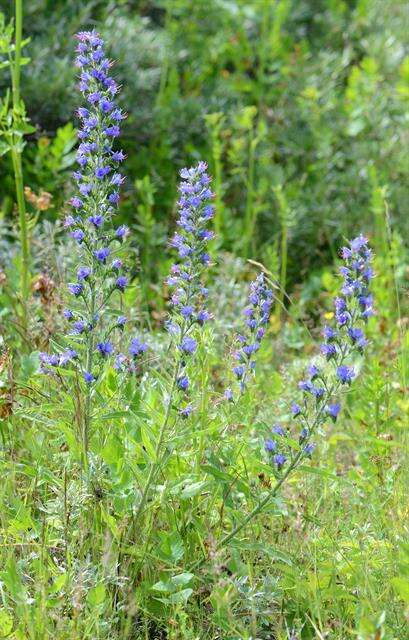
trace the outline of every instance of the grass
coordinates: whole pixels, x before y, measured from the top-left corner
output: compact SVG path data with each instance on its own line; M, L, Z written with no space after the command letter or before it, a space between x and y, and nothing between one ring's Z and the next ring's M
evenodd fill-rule
M181 639L329 638L340 640L350 638L403 640L407 635L407 520L407 398L404 394L398 356L401 350L399 324L382 299L382 281L378 282L379 315L370 326L372 345L343 415L321 438L312 463L290 478L280 495L226 547L216 548L222 536L249 512L274 480L260 451L266 428L282 414L299 377L300 368L315 346L307 331L299 328L298 314L306 315L295 299L291 315L263 351L258 381L240 409L216 411L209 405L208 378L216 382L226 369L220 354L226 329L219 319L208 337L210 348L202 353L198 390L202 408L192 425L170 423L161 458L154 457L163 414L161 378L167 371L152 373L140 385L132 379L123 390L126 407L119 400L116 376L108 370L101 393L103 397L90 439L90 468L88 481L81 473L81 448L78 443L71 395L36 375L36 355L2 360L2 411L1 566L2 604L0 622L11 639L131 639L158 638ZM137 521L129 517L146 479L148 458L159 462L148 504ZM230 299L228 259L213 287L215 305L228 305L233 316L237 298ZM152 347L158 355L163 349L161 334L154 334ZM320 299L324 313L331 290ZM204 555L209 559L198 568L197 561Z

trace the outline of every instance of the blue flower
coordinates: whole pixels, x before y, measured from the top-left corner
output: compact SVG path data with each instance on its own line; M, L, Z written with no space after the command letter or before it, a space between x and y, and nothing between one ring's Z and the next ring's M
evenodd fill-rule
M128 278L125 276L120 276L116 279L115 283L115 287L123 293L128 283Z
M93 374L89 372L84 372L83 376L86 383L89 384L93 383L95 380L95 378Z
M83 285L79 283L69 283L68 285L68 289L70 293L76 297L78 297L82 294L83 290Z
M177 378L177 384L178 388L184 391L185 391L188 389L189 385L189 380L187 376L185 375Z
M100 355L104 358L108 357L108 356L112 355L113 351L114 351L112 343L108 341L104 342L101 342L97 343L96 348Z
M233 371L240 382L240 392L245 390L248 378L250 373L254 372L256 362L253 356L260 349L260 341L265 335L265 326L268 322L274 295L265 282L264 274L260 273L257 277L250 285L248 300L249 305L245 307L243 311L244 315L247 319L245 323L246 330L236 337L240 347L235 353L235 358L242 364L233 368Z
M341 409L341 407L340 403L334 403L327 406L327 413L335 423L336 420Z
M266 451L270 453L276 450L277 448L277 442L271 439L267 439L265 442L265 447Z
M197 341L189 336L185 336L179 346L179 349L183 352L187 354L191 354L195 352L197 347Z
M110 253L110 249L108 247L104 247L94 251L94 255L97 260L102 263L105 264L108 257Z
M79 268L77 271L77 277L79 281L83 280L87 280L91 273L91 269L88 267L79 267Z
M285 455L283 454L276 454L273 459L279 471L282 467L283 467L287 459Z
M355 372L352 368L345 365L340 365L342 366L337 367L336 374L339 380L344 384L350 384L352 380L355 376Z
M135 358L143 353L147 351L147 346L146 344L141 342L138 338L134 338L131 342L129 349L129 354L134 358Z

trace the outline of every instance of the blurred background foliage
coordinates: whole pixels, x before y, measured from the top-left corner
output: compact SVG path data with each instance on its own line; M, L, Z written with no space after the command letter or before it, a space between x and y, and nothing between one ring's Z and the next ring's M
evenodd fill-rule
M70 176L75 160L76 69L73 64L75 31L95 27L103 33L111 57L118 60L114 71L123 88L120 102L129 115L121 141L128 156L125 168L128 178L121 204L121 215L138 234L141 267L153 282L160 279L160 251L166 251L166 236L172 224L178 169L201 158L207 159L215 179L217 206L216 226L221 248L263 261L273 273L283 269L283 252L288 252L288 273L281 274L291 285L304 279L307 273L331 260L343 237L358 231L376 232L376 208L387 198L392 226L402 238L408 234L406 179L409 167L406 149L408 128L409 68L406 3L395 0L118 0L33 0L25 6L24 34L32 39L24 52L32 60L23 68L22 95L36 132L29 136L24 155L25 184L37 193L42 189L52 195L52 207L41 215L51 220L60 217L70 195ZM10 219L13 214L13 179L10 159L7 154L0 159L0 195L3 217ZM8 69L0 70L0 90L9 86ZM6 19L12 16L12 1L6 2Z

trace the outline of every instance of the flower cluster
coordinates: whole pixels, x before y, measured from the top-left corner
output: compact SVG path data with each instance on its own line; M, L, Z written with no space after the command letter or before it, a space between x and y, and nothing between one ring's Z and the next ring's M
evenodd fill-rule
M237 335L238 348L235 352L234 356L237 363L233 368L233 372L238 382L241 394L245 391L249 376L254 372L256 364L255 358L256 354L260 347L261 341L265 334L270 315L273 298L273 293L266 283L264 274L260 273L257 277L250 285L248 304L243 311L246 319L244 332ZM232 401L234 397L232 389L228 388L225 393L225 398Z
M187 358L196 352L198 342L191 334L201 328L211 318L206 306L208 292L203 283L203 276L210 263L210 256L207 250L209 241L214 237L214 232L208 229L208 225L214 214L214 206L210 203L213 197L206 163L200 162L194 167L182 170L180 175L182 179L179 189L178 211L179 215L177 223L178 228L170 242L170 246L178 251L179 261L171 267L171 272L165 283L172 289L171 301L172 309L172 318L167 324L167 329L175 341L179 357L178 373L176 382L178 389L185 393L188 391L190 381L185 369ZM181 410L182 416L187 417L193 408L189 405Z
M285 431L277 424L273 429L273 433L278 437L268 438L265 443L265 447L278 472L287 464L293 468L305 457L310 457L316 445L310 440L328 419L335 422L341 409L341 404L336 398L343 387L349 386L356 375L356 369L349 363L356 354L362 354L368 343L364 333L365 322L374 314L373 305L373 297L369 290L370 281L374 277L371 265L372 253L364 236L360 235L343 248L341 254L345 264L340 269L343 280L339 296L334 299L334 326L325 326L323 330L324 342L320 346L321 357L309 365L306 378L300 381L298 386L302 394L302 400L291 404L291 411L293 418L300 426L298 452L286 444Z
M114 101L119 88L117 83L109 74L111 62L105 55L103 41L96 31L79 33L76 64L80 71L79 88L84 97L86 105L79 108L77 113L82 125L77 134L80 140L77 155L78 169L73 175L77 183L77 194L70 200L74 211L66 217L64 225L78 244L79 261L75 281L68 284L68 290L73 302L62 313L71 326L67 338L76 348L68 349L59 356L41 354L42 371L50 373L50 368L63 366L71 361L75 361L86 383L91 384L98 378L99 371L108 358L115 357L115 365L119 370L131 363L147 348L144 344L136 350L131 344L128 355L116 354L111 339L114 330L122 330L127 320L124 316L115 314L109 318L103 318L113 292L123 293L129 283L120 255L128 230L123 224L113 229L112 218L120 198L119 189L125 178L119 171L120 164L125 158L125 154L113 146L120 133L120 123L126 116Z

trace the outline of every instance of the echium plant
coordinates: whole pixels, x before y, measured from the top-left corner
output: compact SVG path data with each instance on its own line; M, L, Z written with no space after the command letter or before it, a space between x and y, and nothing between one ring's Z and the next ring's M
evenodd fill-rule
M267 493L243 519L215 545L217 550L227 545L245 526L260 514L278 492L290 474L298 468L306 458L310 458L315 447L313 438L321 433L324 426L328 419L336 421L341 408L339 397L343 388L348 388L355 376L354 358L361 355L367 344L364 332L364 327L369 317L373 315L373 297L368 288L373 275L371 264L372 254L366 238L360 235L342 249L342 256L346 264L340 268L344 280L340 294L335 300L335 313L336 327L325 326L323 332L325 340L321 346L322 360L313 361L309 366L307 378L298 384L303 398L292 403L291 408L293 418L299 426L298 441L291 435L290 430L279 424L273 426L271 436L265 442L265 448L276 477L276 482ZM206 558L202 558L193 564L191 570L196 569L204 563Z
M208 229L209 221L214 217L214 206L210 203L214 196L210 186L210 178L207 172L207 164L200 161L195 167L182 169L178 204L179 216L177 222L178 228L170 242L170 246L177 250L179 259L171 268L171 272L166 281L167 285L172 289L171 302L171 316L166 325L173 343L173 352L175 357L172 377L167 394L164 416L157 436L154 460L150 466L132 526L136 526L148 499L150 489L162 460L162 446L173 408L177 409L179 415L187 420L193 409L193 404L190 400L190 379L187 371L189 362L198 348L198 337L205 324L211 317L206 307L207 289L204 285L204 275L210 263L210 258L207 248L209 242L214 236L214 232Z
M350 385L356 374L352 361L357 354L362 354L367 344L363 328L368 319L373 313L373 298L369 291L369 284L373 274L371 263L372 254L368 246L367 239L361 235L350 242L348 247L342 248L342 256L345 262L340 268L340 272L344 279L340 295L334 300L336 326L324 326L323 333L324 341L321 345L321 360L313 360L308 368L306 378L300 381L298 386L302 394L302 400L292 403L291 410L294 420L299 424L298 447L294 449L290 444L286 444L286 432L282 426L278 424L273 427L272 437L266 440L265 447L279 475L297 467L305 457L310 457L316 445L312 440L320 431L328 419L336 421L341 408L341 404L338 397L343 388Z
M266 326L269 320L273 298L273 293L266 283L264 274L260 273L250 285L248 300L248 304L244 310L244 315L246 319L245 326L243 332L237 335L237 339L238 347L234 355L237 362L233 368L233 372L239 384L240 394L245 391L249 378L254 372L256 364L255 356L260 347L261 343L266 331ZM232 389L228 388L225 393L225 397L229 400L234 400L234 395Z
M70 200L74 212L67 216L64 225L78 244L78 263L75 280L67 285L73 302L62 312L70 325L66 340L67 348L59 354L40 354L43 372L50 373L56 368L72 365L80 374L85 395L82 438L85 457L87 453L91 414L91 404L95 386L108 359L115 358L114 365L117 369L132 368L134 362L146 349L146 345L137 339L132 340L129 349L129 356L115 353L113 338L116 330L122 331L127 319L118 310L111 309L110 302L115 292L123 294L128 283L119 253L129 230L123 225L113 228L112 219L120 197L119 189L124 179L118 169L125 156L123 152L114 148L114 143L120 132L120 122L126 117L114 102L119 86L109 74L111 63L104 53L104 43L96 31L79 33L76 64L81 69L79 87L85 99L86 106L81 106L77 113L82 122L78 134L80 141L77 156L79 168L73 175L77 183L78 193Z
M214 214L214 206L210 203L214 196L210 187L210 178L206 171L207 167L206 163L200 162L194 167L180 171L182 179L179 189L180 196L178 201L179 217L177 222L178 228L169 244L178 251L179 261L171 266L171 273L166 281L173 291L171 298L172 316L167 324L167 328L173 340L177 356L174 378L174 384L184 397L188 398L190 382L186 369L187 361L197 349L197 336L203 326L209 320L210 315L206 307L207 289L204 285L203 276L210 263L210 256L207 250L208 243L214 236L214 232L208 229L208 225ZM188 417L192 410L192 403L185 404L179 409L183 417Z

